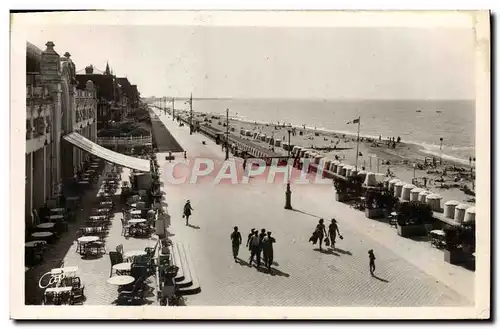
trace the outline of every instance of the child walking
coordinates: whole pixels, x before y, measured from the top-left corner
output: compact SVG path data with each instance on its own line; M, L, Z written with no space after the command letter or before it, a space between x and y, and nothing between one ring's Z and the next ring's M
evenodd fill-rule
M375 268L375 260L376 258L372 249L371 248L368 252L369 256L369 264L370 272L373 277L376 266Z

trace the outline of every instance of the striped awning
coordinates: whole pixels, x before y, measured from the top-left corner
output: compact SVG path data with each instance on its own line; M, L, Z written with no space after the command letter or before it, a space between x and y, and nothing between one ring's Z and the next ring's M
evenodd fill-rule
M93 155L115 164L132 169L144 172L150 172L150 164L149 160L142 159L130 156L125 155L108 149L101 146L97 144L77 133L74 132L62 137L67 141L76 147Z

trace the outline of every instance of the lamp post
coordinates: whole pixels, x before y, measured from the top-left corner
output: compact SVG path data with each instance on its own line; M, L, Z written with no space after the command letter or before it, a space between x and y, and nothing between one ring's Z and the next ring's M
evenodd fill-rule
M443 139L441 136L440 141L440 167L442 164L442 149L443 143Z
M175 99L173 96L172 101L172 120L175 121Z
M290 154L290 147L288 147L287 169L287 185L285 194L286 198L285 209L291 210L292 209L291 202L291 192L292 194L290 187L290 170L289 166ZM289 128L288 133L288 141L289 145L291 144L291 140L290 139L291 135L291 131Z
M416 177L416 163L413 163L413 170L414 168L413 173L413 181L415 181Z
M225 160L228 160L229 158L229 146L228 142L230 141L228 140L229 134L229 109L226 109L226 132L225 149L226 153L225 158Z
M192 92L191 94L189 103L190 105L190 135L192 135L193 131L193 119L192 102Z

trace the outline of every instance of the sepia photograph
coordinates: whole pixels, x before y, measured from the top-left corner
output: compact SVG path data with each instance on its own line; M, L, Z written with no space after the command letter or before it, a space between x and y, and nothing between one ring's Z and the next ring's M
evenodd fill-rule
M158 11L84 11L80 12L11 13L11 160L11 267L10 317L16 319L483 319L490 318L490 15L487 11Z

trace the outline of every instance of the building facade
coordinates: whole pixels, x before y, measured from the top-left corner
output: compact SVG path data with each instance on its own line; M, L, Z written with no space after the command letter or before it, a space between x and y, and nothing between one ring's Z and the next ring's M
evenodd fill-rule
M92 81L87 81L84 89L76 89L77 85L75 65L67 52L62 57L55 51L53 42L48 41L44 52L29 42L27 46L27 53L26 118L26 149L25 153L26 169L25 209L26 213L26 223L29 228L33 223L32 210L40 208L43 204L57 196L60 186L72 180L75 174L89 155L61 139L64 135L75 132L94 142L97 136L96 116L97 112L97 103L96 92Z

